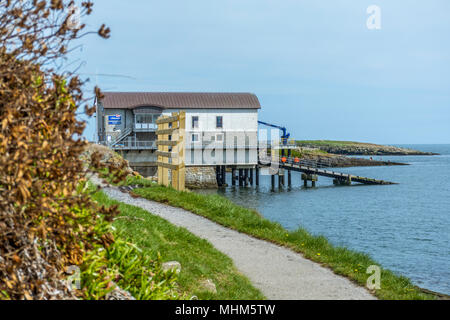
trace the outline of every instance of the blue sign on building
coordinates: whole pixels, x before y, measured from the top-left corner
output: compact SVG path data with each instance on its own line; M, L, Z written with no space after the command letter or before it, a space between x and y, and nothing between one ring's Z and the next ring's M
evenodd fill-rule
M108 118L108 124L111 125L120 125L121 123L121 115L119 114L115 114L117 115L109 115Z

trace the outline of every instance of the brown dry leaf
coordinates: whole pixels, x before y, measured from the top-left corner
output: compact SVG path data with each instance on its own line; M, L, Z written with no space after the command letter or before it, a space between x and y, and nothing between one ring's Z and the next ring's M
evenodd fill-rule
M19 263L22 261L20 257L16 254L12 256L12 258L14 262ZM15 277L12 278L15 279Z
M24 292L24 296L26 300L33 300L33 298L28 292Z
M31 195L27 188L22 184L18 186L18 188L21 193L23 201L26 201Z

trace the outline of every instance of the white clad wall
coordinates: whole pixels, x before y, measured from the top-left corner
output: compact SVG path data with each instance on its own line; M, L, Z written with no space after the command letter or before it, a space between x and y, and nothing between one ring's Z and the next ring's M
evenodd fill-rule
M258 109L186 109L186 130L192 130L192 116L199 116L199 128L195 130L206 131L222 131L216 128L216 116L223 116L223 130L225 131L236 130L257 131ZM177 112L180 110L166 110L162 113L165 115L171 115L172 112Z
M257 164L257 131L258 109L185 109L186 115L186 142L185 161L186 165L253 165ZM224 148L223 144L216 141L211 141L211 136L215 136L214 140L221 134L228 142L232 140L230 135L240 136L232 141L238 140L236 147L229 148L229 147ZM216 128L216 116L222 116L222 128ZM192 117L198 117L198 128L192 128ZM167 115L180 110L165 110L162 114ZM197 134L198 141L192 141L192 134Z

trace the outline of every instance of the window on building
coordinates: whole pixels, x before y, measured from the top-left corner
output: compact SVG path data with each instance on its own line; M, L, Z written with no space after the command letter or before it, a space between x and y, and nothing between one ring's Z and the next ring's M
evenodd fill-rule
M196 142L199 141L199 135L197 134L192 134L191 139L192 142Z
M136 115L136 123L141 124L151 124L155 122L158 117L158 115L140 114L142 115Z
M192 128L195 129L193 128L198 128L199 126L199 117L197 116L192 116Z
M221 133L219 134L217 134L216 137L216 141L219 142L223 142L223 134Z
M223 117L221 116L216 116L216 128L223 128Z

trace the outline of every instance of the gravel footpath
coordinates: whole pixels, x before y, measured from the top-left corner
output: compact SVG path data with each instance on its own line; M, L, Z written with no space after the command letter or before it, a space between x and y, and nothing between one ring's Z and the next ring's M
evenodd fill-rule
M239 271L249 278L252 283L269 299L280 299L285 300L294 299L377 299L364 288L356 285L346 278L337 275L328 269L321 266L286 248L278 246L269 242L257 239L227 228L183 209L140 198L133 198L128 193L124 193L113 187L104 187L103 191L111 198L124 203L139 207L153 214L161 217L175 225L185 228L195 235L208 241L216 248L231 258Z

